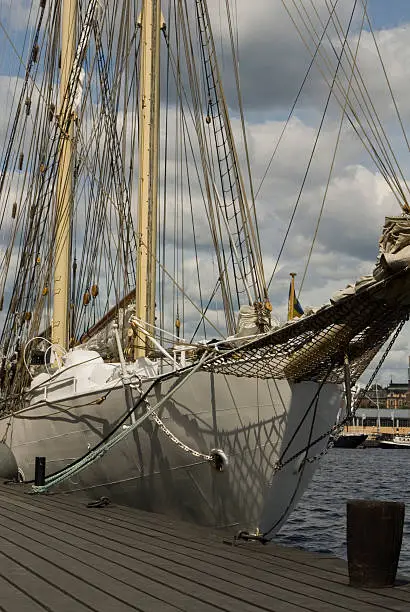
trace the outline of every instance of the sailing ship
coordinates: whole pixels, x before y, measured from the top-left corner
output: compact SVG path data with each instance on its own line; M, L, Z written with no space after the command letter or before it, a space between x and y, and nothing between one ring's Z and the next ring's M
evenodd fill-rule
M247 134L239 86L238 53L231 4L226 2L233 75L238 88L238 121L242 145L236 145L212 27L214 4L203 0L120 2L63 0L54 2L39 0L23 77L19 78L3 153L0 183L2 253L0 287L4 323L0 341L1 455L15 460L20 480L32 481L36 456L46 457L47 480L34 491L53 489L74 491L176 516L201 524L247 529L269 540L284 522L309 483L320 456L326 451L340 404L380 348L408 317L410 306L408 259L408 208L402 181L392 179L392 165L382 171L402 205L403 215L387 220L383 235L380 258L373 274L335 296L329 304L282 324L274 319L260 241L256 196L252 180ZM341 105L343 122L347 118L367 145L353 95L358 73L345 28L337 66L350 74L347 80L336 74L328 91ZM330 26L340 32L333 9L312 54L316 58ZM376 142L369 147L377 161L380 157Z

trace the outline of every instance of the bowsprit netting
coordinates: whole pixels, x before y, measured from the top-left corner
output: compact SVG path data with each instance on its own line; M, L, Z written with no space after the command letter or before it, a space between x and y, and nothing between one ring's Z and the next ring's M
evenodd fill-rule
M285 378L298 381L306 380L321 381L326 377L327 382L344 383L344 359L347 354L350 366L350 374L352 385L356 382L381 347L401 321L407 320L410 310L410 269L406 269L383 280L364 287L336 302L324 307L314 314L292 322L238 348L226 350L205 365L204 369L212 372L246 377L273 378Z

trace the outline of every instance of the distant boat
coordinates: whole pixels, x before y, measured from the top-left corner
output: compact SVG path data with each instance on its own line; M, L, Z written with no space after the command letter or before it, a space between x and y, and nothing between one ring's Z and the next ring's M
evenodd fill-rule
M381 440L379 445L383 448L410 448L410 435L396 435L390 440Z
M363 443L363 447L366 448L376 448L380 447L380 443L383 436L379 433L372 433L368 435L366 439Z
M339 448L356 448L366 440L367 434L346 433L341 435L334 439L333 446Z

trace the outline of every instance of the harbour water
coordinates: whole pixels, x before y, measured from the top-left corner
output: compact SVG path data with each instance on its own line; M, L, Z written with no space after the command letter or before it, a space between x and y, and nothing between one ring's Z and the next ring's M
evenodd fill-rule
M354 499L370 499L400 501L406 503L406 512L402 546L398 572L404 576L410 577L410 491L409 486L410 464L410 449L331 449L327 455L322 458L310 487L306 492L300 503L278 535L276 541L286 545L324 553L330 553L346 560L346 501Z

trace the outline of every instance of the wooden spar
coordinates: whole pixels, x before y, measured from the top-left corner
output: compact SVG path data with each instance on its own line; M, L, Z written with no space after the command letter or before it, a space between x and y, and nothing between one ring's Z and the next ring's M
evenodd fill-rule
M77 0L63 0L62 7L61 69L60 92L60 120L66 124L60 126L65 134L62 139L58 173L56 199L55 259L54 278L54 291L52 333L52 342L67 349L69 342L69 297L70 275L70 222L72 202L72 180L73 124L72 117L67 114L68 94L67 90L76 50L75 44L77 11Z
M288 306L288 320L292 319L294 315L294 307L295 289L294 278L295 280L296 273L290 273L291 278L291 282L289 295Z
M118 316L118 310L125 308L135 299L135 293L136 291L135 288L130 292L123 298L113 307L98 321L84 333L81 337L79 342L81 344L87 341L100 331Z
M138 234L136 298L136 317L150 325L155 325L156 260L157 200L158 183L159 111L160 33L162 22L160 0L143 0L141 16L140 86L139 95L139 171L138 194ZM145 355L149 347L145 338L137 338L134 353L135 358Z

